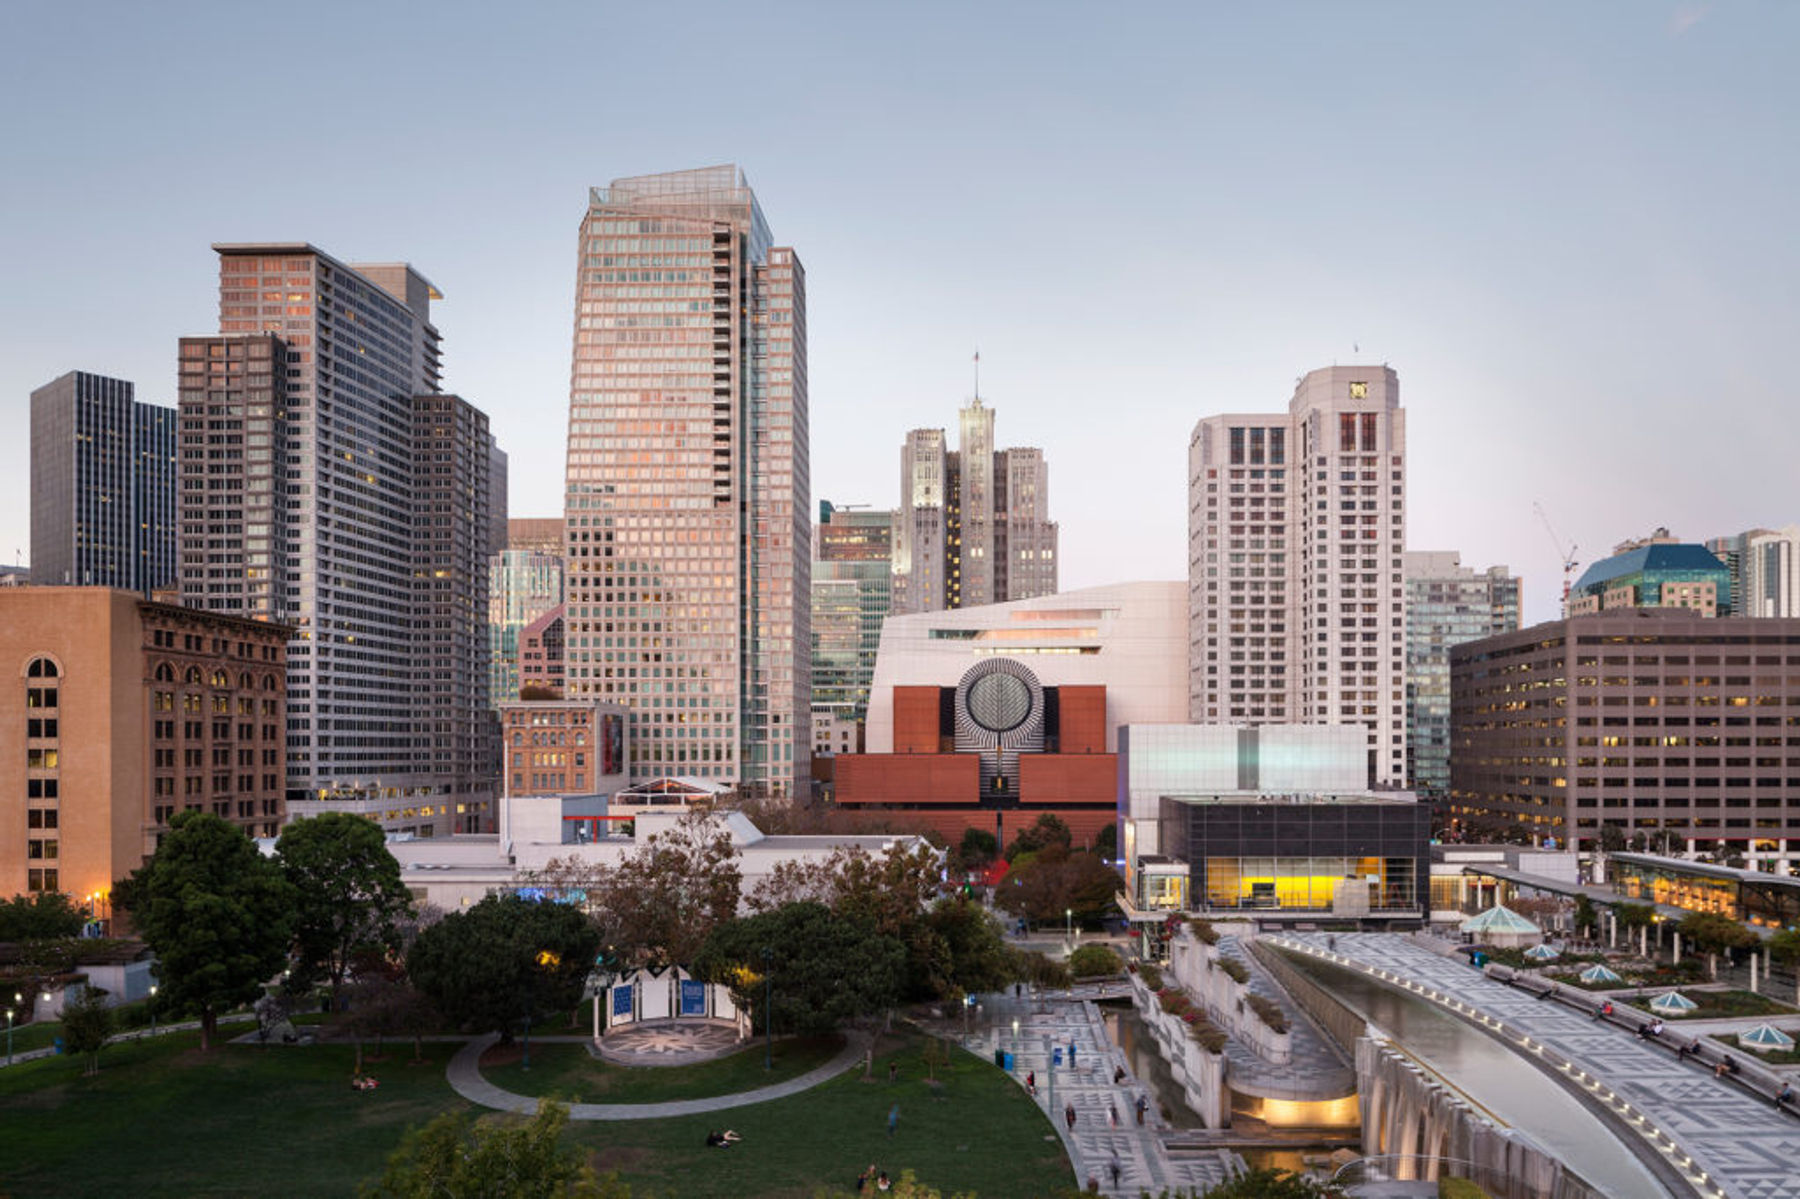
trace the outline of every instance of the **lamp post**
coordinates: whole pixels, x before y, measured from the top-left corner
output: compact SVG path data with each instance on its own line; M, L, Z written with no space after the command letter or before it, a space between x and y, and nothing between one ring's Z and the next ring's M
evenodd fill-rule
M764 1012L765 1026L765 1071L772 1071L772 949L766 946L761 950L765 965L765 1008Z
M6 1010L7 1026L7 1040L6 1057L8 1066L12 1065L12 1034L15 1010L10 1007Z
M152 984L149 989L149 1005L152 1024L151 1035L155 1037L157 1030L157 997L158 989L157 985Z
M1016 1017L1012 1021L1013 1043L1015 1051L1018 1049L1018 1037L1020 1025L1020 1020Z
M523 1048L522 1057L522 1070L529 1071L529 1035L531 1023L530 1009L528 1004L527 1014L524 1019Z
M1066 927L1066 935L1072 944L1073 939L1072 928L1072 908L1065 909Z

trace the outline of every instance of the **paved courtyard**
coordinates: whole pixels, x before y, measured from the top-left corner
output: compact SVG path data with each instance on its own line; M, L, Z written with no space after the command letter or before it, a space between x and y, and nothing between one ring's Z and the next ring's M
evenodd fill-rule
M1606 1092L1631 1105L1650 1124L1666 1133L1678 1148L1661 1150L1676 1163L1686 1156L1735 1199L1787 1199L1800 1194L1800 1119L1781 1113L1698 1064L1680 1061L1668 1050L1643 1043L1625 1029L1594 1021L1580 1012L1554 1003L1540 1003L1530 994L1486 977L1459 959L1447 958L1401 936L1374 934L1291 934L1272 939L1296 943L1324 956L1332 952L1352 965L1387 971L1421 984L1521 1032L1543 1048L1545 1060L1567 1059L1589 1074L1596 1084L1588 1089L1603 1099Z

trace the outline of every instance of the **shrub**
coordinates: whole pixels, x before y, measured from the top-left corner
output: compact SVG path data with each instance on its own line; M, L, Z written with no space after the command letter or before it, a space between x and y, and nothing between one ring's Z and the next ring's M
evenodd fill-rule
M1265 1025L1277 1033L1286 1033L1289 1027L1286 1015L1279 1005L1263 996L1251 994L1246 997L1249 1005Z
M1231 979L1240 984L1248 983L1248 971L1240 962L1229 958L1221 958L1217 960L1219 966Z
M1160 992L1163 988L1163 980L1159 969L1151 964L1145 963L1139 967L1138 973L1147 987L1153 992Z
M1194 936L1210 946L1219 944L1220 935L1211 922L1198 919L1192 919L1188 921L1188 925Z
M1069 969L1076 978L1085 978L1118 974L1122 968L1122 960L1114 950L1104 944L1090 944L1079 947L1071 956L1068 962Z
M1194 1041L1201 1045L1207 1052L1217 1055L1223 1052L1226 1042L1225 1034L1210 1022L1202 1018L1197 1020L1189 1026L1189 1032Z
M1160 1005L1164 1011L1173 1014L1178 1014L1187 1010L1191 1005L1191 1001L1184 992L1172 990L1161 994L1159 998Z

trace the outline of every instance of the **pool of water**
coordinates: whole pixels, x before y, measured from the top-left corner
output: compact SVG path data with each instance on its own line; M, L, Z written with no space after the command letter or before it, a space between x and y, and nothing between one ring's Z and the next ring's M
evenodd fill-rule
M1610 1195L1665 1199L1671 1194L1606 1123L1552 1079L1493 1038L1422 999L1386 987L1363 975L1299 954L1288 959L1366 1019L1390 1032L1403 1048L1431 1066L1481 1106L1537 1141L1593 1186Z
M1107 1035L1124 1053L1131 1075L1149 1089L1151 1099L1160 1106L1165 1120L1175 1128L1204 1128L1204 1122L1186 1103L1181 1086L1174 1078L1168 1064L1161 1054L1155 1036L1143 1022L1129 1002L1106 1002L1099 1005Z

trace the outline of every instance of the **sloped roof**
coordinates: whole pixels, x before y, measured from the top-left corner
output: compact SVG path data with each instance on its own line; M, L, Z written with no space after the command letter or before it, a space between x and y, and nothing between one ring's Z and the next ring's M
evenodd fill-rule
M1584 982L1614 982L1621 981L1621 976L1603 964L1595 964L1582 971L1578 977Z
M1698 1006L1695 1002L1675 991L1669 991L1652 999L1649 1005L1653 1011L1684 1012L1695 1010Z
M1539 944L1524 950L1524 956L1536 960L1552 960L1560 957L1560 952L1547 944Z
M1504 905L1498 905L1462 922L1460 927L1463 932L1490 934L1525 934L1542 932L1539 926Z
M1710 571L1728 575L1728 568L1710 551L1698 544L1655 544L1646 546L1596 562L1589 567L1575 584L1574 591L1584 591L1593 586L1647 571Z
M1784 1048L1793 1047L1796 1041L1793 1037L1769 1024L1765 1023L1744 1033L1740 1033L1738 1039L1743 1043Z

